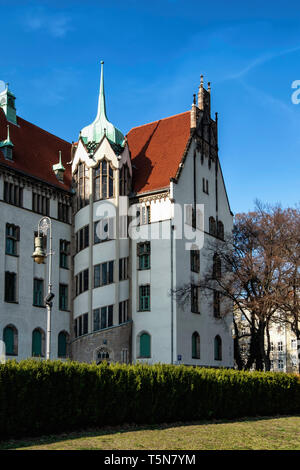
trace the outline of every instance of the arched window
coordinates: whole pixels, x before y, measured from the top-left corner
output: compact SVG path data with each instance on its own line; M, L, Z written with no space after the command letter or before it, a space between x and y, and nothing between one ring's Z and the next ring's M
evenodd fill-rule
M18 332L16 328L12 325L8 325L4 328L3 333L3 340L5 344L6 350L6 355L17 355L18 353Z
M33 331L32 336L32 356L35 357L44 357L45 353L45 334L43 330L39 328L37 328Z
M215 217L210 217L209 220L209 234L214 235L215 237L216 233L216 222L214 218Z
M113 169L107 160L102 160L97 168L94 169L94 199L95 201L103 199L112 198L114 195L114 173Z
M144 358L150 358L151 356L151 338L149 334L147 333L142 333L139 338L139 351L140 349L139 357Z
M65 331L61 331L58 336L58 357L66 357L67 355L67 349L68 335Z
M221 277L221 261L220 257L216 252L213 257L213 279L220 279Z
M222 360L222 341L219 335L217 335L214 339L214 359L217 360Z
M224 226L222 222L220 221L218 221L217 234L220 239L224 240Z
M194 332L192 336L192 358L195 359L200 359L200 337L198 333L196 332Z

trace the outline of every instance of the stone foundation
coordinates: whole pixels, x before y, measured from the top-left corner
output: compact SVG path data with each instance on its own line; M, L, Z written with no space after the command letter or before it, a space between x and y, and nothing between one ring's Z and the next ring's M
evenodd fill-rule
M71 359L75 361L89 363L94 362L99 363L105 360L108 362L114 362L127 363L131 362L131 345L132 325L132 321L126 323L89 334L77 338L70 344L71 354Z

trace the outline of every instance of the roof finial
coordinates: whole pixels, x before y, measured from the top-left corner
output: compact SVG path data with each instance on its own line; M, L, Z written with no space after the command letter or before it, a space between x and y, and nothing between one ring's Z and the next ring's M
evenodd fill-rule
M107 120L106 111L105 97L104 88L104 77L103 66L104 62L105 61L101 60L101 71L100 84L100 88L98 104L98 111L97 115L96 120L103 114Z
M200 86L203 87L203 74L201 74L200 79Z

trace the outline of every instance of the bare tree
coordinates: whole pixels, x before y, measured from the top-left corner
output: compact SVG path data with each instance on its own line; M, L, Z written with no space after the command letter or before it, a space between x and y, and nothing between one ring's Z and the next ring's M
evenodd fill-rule
M271 349L270 332L270 327L273 322L285 322L289 321L299 337L299 240L299 212L295 209L283 209L279 206L267 206L257 202L254 212L236 215L233 233L225 236L224 240L216 239L212 242L208 242L205 256L209 258L207 263L209 267L205 273L201 275L201 280L198 285L202 294L212 297L211 292L218 292L218 297L222 298L220 314L225 316L234 311L233 325L235 333L234 347L235 359L239 369L248 369L253 366L258 370L270 370L270 353ZM178 301L185 303L190 295L190 286L186 285L176 289L175 294ZM241 338L249 338L249 349L246 357L241 351ZM241 326L248 324L247 331L243 331ZM243 322L239 321L242 315Z

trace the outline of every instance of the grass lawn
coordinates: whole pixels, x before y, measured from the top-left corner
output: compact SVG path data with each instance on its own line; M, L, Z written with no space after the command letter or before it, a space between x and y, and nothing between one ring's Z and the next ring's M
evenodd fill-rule
M293 417L251 418L231 422L225 421L182 423L139 427L125 426L80 432L49 436L31 439L4 442L0 443L0 449L61 450L182 450L300 450L300 416Z

